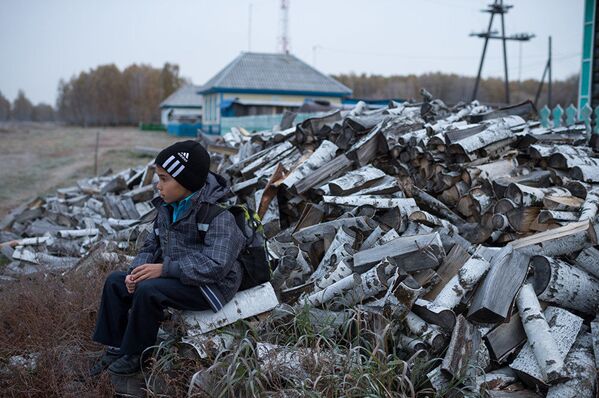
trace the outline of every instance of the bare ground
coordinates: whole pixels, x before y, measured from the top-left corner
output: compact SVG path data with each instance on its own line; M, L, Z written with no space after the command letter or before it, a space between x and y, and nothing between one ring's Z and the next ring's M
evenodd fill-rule
M52 124L14 123L0 124L0 217L27 199L52 192L56 188L72 185L79 179L92 177L94 173L94 152L97 132L99 135L98 174L109 168L116 172L129 167L143 165L152 158L137 154L132 150L137 146L162 148L183 138L169 136L165 132L141 131L132 127L102 128L86 128L61 126Z

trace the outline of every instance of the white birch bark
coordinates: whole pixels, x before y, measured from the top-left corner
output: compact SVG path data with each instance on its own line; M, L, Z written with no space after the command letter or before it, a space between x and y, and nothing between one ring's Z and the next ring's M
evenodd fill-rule
M460 269L456 275L449 281L432 302L436 305L447 308L452 309L458 305L466 293L473 289L490 267L490 262L483 258L480 254L475 252Z
M570 223L562 227L555 228L512 241L511 244L515 249L519 249L524 253L530 255L538 255L557 256L577 252L593 245L597 243L597 238L594 230L588 221Z
M576 264L577 266L596 278L599 279L599 250L595 249L594 247L590 247L580 252L576 259Z
M334 158L338 147L328 140L324 140L316 151L304 162L288 175L282 183L285 187L289 188L293 187L296 183L321 166L330 161Z
M564 356L560 351L552 335L546 319L542 311L537 297L531 284L525 283L522 288L516 299L516 303L528 341L533 353L542 376L543 381L551 382L561 377L564 364L563 360ZM530 374L532 371L520 365L517 358L511 366L511 367L525 372ZM523 353L519 354L524 357Z
M560 187L539 188L531 187L522 184L512 183L507 188L505 194L505 198L510 199L519 206L531 206L542 205L544 197L549 195L554 196L571 196L571 193L567 189Z
M599 165L581 165L579 166L575 166L570 172L571 177L575 179L589 183L599 183Z
M592 346L592 339L590 334L582 332L578 336L572 348L565 359L566 375L569 379L564 382L550 387L545 398L564 398L568 397L577 398L594 398L597 379L597 370L595 366L594 356Z
M352 268L349 264L352 258L348 258L339 262L333 269L328 272L321 278L315 281L314 292L322 290L346 277L352 274L353 272Z
M538 217L538 223L562 222L566 222L579 221L579 217L577 213L569 211L542 210L541 210Z
M509 116L503 118L497 119L490 123L487 129L479 133L458 141L450 146L451 147L455 146L461 149L465 153L471 153L486 146L514 135L510 128L516 125L523 124L524 120L518 116Z
M360 248L360 251L372 248L383 235L384 234L383 229L379 226L377 226L363 242Z
M590 315L596 314L599 303L599 280L590 275L586 272L570 265L556 258L541 256L535 256L531 259L531 263L535 271L534 284L535 291L537 291L539 299L548 302L557 304L562 307L575 310Z
M428 346L423 341L416 337L409 336L402 334L398 334L398 342L401 348L408 352L411 355L421 350L425 350Z
M371 195L363 196L352 195L352 196L343 197L337 196L323 196L323 203L355 207L365 205L369 205L379 209L387 209L397 207L399 207L402 214L408 215L419 209L414 199L410 198L389 198Z
M384 262L379 266L375 267L363 274L352 274L333 284L320 291L314 293L305 298L305 302L310 305L315 306L319 306L329 302L334 309L343 306L350 306L358 303L379 293L387 288L387 284L384 269L389 263Z
M356 237L355 233L347 227L341 226L337 231L334 238L316 269L313 275L312 280L319 280L325 273L331 269L334 264L331 264L331 258L335 252L337 254L336 258L337 262L351 254L353 254L353 250L350 249L354 242ZM346 245L351 246L348 250Z
M446 340L444 334L435 326L431 325L412 312L409 312L405 318L406 324L412 334L418 336L431 347L433 353L439 352L444 348Z
M241 170L241 173L245 175L252 173L256 170L268 163L280 157L293 150L293 146L290 142L286 141L273 147L262 156L258 158L254 161L250 163Z
M589 192L582 206L580 214L579 221L589 220L592 222L597 215L599 208L599 190L596 189Z
M89 229L73 230L61 230L56 232L56 235L60 237L67 238L75 238L91 236L98 235L99 233L99 229L95 228L87 228Z
M343 218L306 227L292 234L294 240L298 243L309 243L321 239L327 235L332 235L336 234L337 229L343 226L352 227L364 231L376 229L377 225L370 217L359 216L361 217Z
M386 175L384 172L370 165L366 165L356 170L351 171L340 177L329 182L329 190L332 195L349 195L369 186L374 185Z

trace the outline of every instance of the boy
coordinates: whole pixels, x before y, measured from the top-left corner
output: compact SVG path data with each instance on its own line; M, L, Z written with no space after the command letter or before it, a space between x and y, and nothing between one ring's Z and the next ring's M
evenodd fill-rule
M104 287L93 340L108 346L106 353L90 371L91 375L97 375L107 368L110 373L118 375L127 375L139 372L142 352L155 343L164 308L169 307L185 310L204 310L210 308L216 312L233 297L240 285L242 274L240 264L236 259L246 242L231 213L227 211L221 213L213 219L209 226L198 224L196 214L229 194L229 190L223 177L209 172L210 160L209 154L199 143L190 140L173 144L159 153L155 162L156 169L159 180L157 188L161 195L152 201L158 212L153 229L140 251L131 264L127 272L113 272L107 277ZM204 242L200 243L198 229L205 230Z

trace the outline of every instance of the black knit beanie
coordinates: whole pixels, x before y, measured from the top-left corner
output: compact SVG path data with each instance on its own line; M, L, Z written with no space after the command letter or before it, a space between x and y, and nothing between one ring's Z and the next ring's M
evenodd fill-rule
M210 156L204 147L196 141L188 140L175 143L161 151L156 157L155 164L163 168L178 182L184 187L192 192L196 191L203 187L206 181L210 166Z

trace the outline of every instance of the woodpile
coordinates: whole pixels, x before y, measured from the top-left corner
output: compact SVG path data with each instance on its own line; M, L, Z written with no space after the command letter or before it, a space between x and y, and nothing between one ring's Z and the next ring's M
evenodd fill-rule
M599 303L598 207L599 203L599 155L586 145L589 137L580 125L555 130L541 127L530 102L495 111L476 102L450 107L427 97L423 104L392 103L387 107L370 111L363 102L350 111L339 111L308 119L288 129L249 133L237 128L221 137L202 137L213 154L214 170L228 178L236 199L260 213L268 239L268 250L276 265L271 283L257 291L239 293L228 315L185 313L191 336L204 339L214 329L275 306L308 307L342 320L347 308L357 308L395 331L398 348L413 353L425 351L429 359L437 358L436 366L429 374L429 384L438 394L457 384L462 391L493 396L533 396L536 391L559 397L576 390L576 396L593 397L597 382L594 367L599 340L596 317ZM85 181L22 205L2 221L2 253L11 259L4 278L42 269L49 272L89 270L102 261L129 261L116 250L131 247L142 238L152 217L152 168L147 166ZM274 366L280 358L291 357L291 351L264 343L259 352L272 354L267 373L304 374L295 357Z
M219 154L218 172L228 177L240 201L259 211L268 225L269 249L278 264L273 285L280 301L299 307L304 305L341 314L348 306L383 315L397 331L398 346L427 350L431 358L442 358L429 376L431 386L439 393L457 382L469 391L496 396L523 396L529 393L567 391L589 380L578 394L592 397L596 377L589 370L588 348L593 341L589 327L599 306L599 253L597 249L599 186L596 176L599 165L599 155L591 150L585 130L577 124L567 131L542 128L536 120L536 111L530 102L494 111L473 102L449 109L430 102L419 104L391 104L383 109L367 110L363 103L349 112L337 112L309 119L289 129L248 135L234 129L210 147Z

